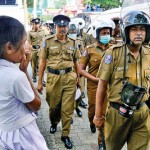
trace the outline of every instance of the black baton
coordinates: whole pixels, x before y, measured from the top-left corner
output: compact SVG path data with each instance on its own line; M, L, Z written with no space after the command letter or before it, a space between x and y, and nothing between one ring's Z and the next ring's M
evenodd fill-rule
M103 130L104 129L100 128L100 135L101 137L103 150L106 150L105 140ZM102 150L101 148L100 150Z

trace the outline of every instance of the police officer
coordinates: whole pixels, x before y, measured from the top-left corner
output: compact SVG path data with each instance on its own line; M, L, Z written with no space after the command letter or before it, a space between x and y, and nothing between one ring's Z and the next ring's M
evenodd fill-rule
M75 23L71 22L69 24L68 36L76 40L76 47L77 45L80 51L81 52L84 48L82 40L79 38L77 38L77 27ZM82 99L80 95L75 101L75 108L76 112L79 117L83 117L81 116L83 115L81 110L79 108L79 104ZM78 88L80 88L79 86Z
M31 62L32 68L32 76L33 82L37 82L37 77L38 61L38 55L41 48L45 32L44 34L44 30L40 29L40 19L38 18L34 18L36 19L32 19L32 21L31 21L33 26L31 30L29 31L28 35L28 39L30 46L31 44L32 50Z
M111 46L109 43L112 33L113 25L114 25L113 21L111 22L112 24L99 20L96 24L94 29L95 33L95 38L98 40L94 44L87 46L85 50L82 54L82 56L80 60L79 71L80 69L80 74L87 78L87 86L88 104L88 117L89 119L91 132L94 133L96 132L96 128L93 122L93 120L95 113L95 107L96 91L99 79L99 78L96 77L101 60L104 52ZM89 66L88 72L86 71L86 67ZM101 140L99 137L99 144L101 144ZM105 106L104 108L104 113L105 111Z
M75 39L73 39L67 36L68 31L68 27L70 20L70 18L64 15L58 15L53 18L53 21L56 27L56 34L51 36L47 38L45 43L44 48L41 52L40 57L39 73L38 90L40 92L42 92L42 79L45 67L47 66L47 78L46 95L46 99L48 103L50 108L49 111L50 120L51 122L50 133L54 134L55 133L57 129L57 125L60 121L60 118L62 121L62 134L61 139L64 143L66 148L71 149L72 147L72 142L71 142L69 137L70 129L70 124L74 110L74 104L76 88L76 82L78 83L79 76L77 70L78 64L78 60L80 57L80 53L78 48L75 44Z
M111 150L120 150L127 141L128 150L149 150L148 144L150 141L150 117L149 110L145 102L149 98L150 66L150 48L143 44L150 42L150 17L145 13L141 11L131 11L124 15L122 19L122 29L123 37L125 45L121 45L112 47L106 52L102 60L97 77L99 78L99 82L96 97L96 110L94 120L95 125L99 128L103 126L105 119L105 137L106 149ZM105 117L103 116L102 111L106 91L107 89L109 105L107 112Z

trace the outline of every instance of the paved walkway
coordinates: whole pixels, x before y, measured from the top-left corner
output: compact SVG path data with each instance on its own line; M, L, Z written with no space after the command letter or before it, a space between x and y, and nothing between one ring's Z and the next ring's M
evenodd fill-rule
M74 113L73 120L73 124L71 127L70 137L73 142L73 150L96 150L98 149L97 140L97 133L93 134L91 133L87 116L87 109L85 109L81 108L83 115L80 119L77 115L75 111ZM57 131L54 135L49 133L50 125L50 123L48 115L48 106L45 100L45 95L43 95L41 96L42 100L42 106L40 111L39 112L39 116L37 120L37 123L39 127L41 132L45 138L48 146L50 150L66 150L65 146L64 148L64 143L62 142L60 138L61 136L61 123L58 124ZM85 102L88 102L86 101L88 100L84 99Z
M83 115L80 119L77 115L75 111L74 112L73 120L73 124L71 127L70 137L73 142L73 150L98 150L97 137L98 132L94 133L96 134L91 133L89 126L89 123L87 115L87 109L84 109L80 107L83 113ZM42 106L40 111L39 112L39 116L37 120L37 123L40 130L42 134L46 140L48 146L50 150L66 150L66 149L63 142L62 142L60 138L61 136L61 123L58 124L57 131L55 134L50 134L49 129L50 131L50 123L48 113L49 113L48 110L49 109L46 101L45 100L45 93L44 91L42 96L41 94L42 104ZM87 104L87 98L83 99ZM122 150L126 150L125 146ZM45 91L45 88L44 89Z

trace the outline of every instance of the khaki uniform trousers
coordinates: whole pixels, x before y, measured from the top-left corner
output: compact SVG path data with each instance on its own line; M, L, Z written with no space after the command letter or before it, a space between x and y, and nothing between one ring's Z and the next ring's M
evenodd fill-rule
M71 72L64 75L57 75L49 73L47 73L47 77L46 96L46 100L50 108L49 110L49 114L50 120L52 124L58 124L60 121L61 118L62 122L62 136L68 136L70 132L70 127L71 119L73 115L74 110L74 106L76 87L76 79L77 77L75 72Z
M97 84L93 82L89 81L88 80L87 87L88 102L88 116L90 124L91 125L95 124L93 122L93 121L95 114L95 108L96 98ZM106 98L105 97L103 108L103 115L105 115L107 105L107 101L108 102ZM99 130L98 137L98 143L101 144L102 142L100 134L100 132Z
M39 61L38 63L39 58L38 55L38 50L35 50L31 51L32 56L31 54L31 59L32 73L33 77L36 77L37 73L38 65Z
M80 79L81 81L81 92L84 92L85 90L85 77L82 76Z
M124 117L118 113L118 110L111 107L108 107L108 109L106 114L105 129L104 127L105 132L105 136L106 148L108 150L121 150L126 141L127 143L128 150L150 150L150 146L148 149L148 145L150 138L150 121L149 123L150 117L149 110L147 106L145 105L138 110L134 111L133 116L132 116L129 118Z

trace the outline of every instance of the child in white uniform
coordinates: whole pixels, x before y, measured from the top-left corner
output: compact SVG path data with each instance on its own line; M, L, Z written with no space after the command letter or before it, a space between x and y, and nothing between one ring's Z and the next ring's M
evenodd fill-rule
M30 52L29 47L26 42L27 38L25 30L23 25L17 20L13 18L6 16L0 16L0 144L4 149L15 150L48 150L46 143L37 126L35 120L37 116L33 113L39 110L41 105L41 101L28 75L27 71L27 67L30 60ZM19 69L16 65L16 63L20 63Z

